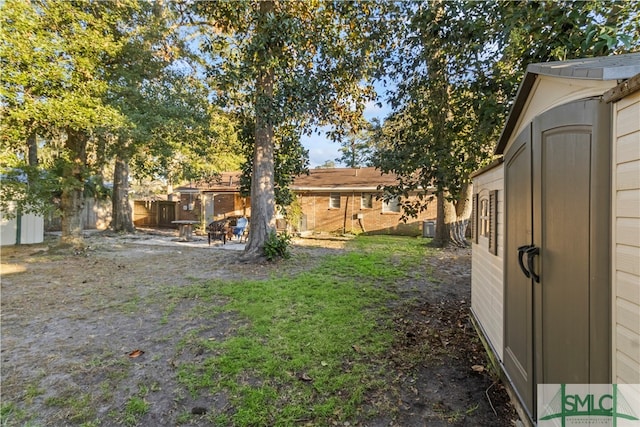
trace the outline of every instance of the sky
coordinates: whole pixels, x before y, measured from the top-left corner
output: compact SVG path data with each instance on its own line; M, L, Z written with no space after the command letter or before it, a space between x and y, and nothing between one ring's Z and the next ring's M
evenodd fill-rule
M309 168L313 169L329 160L332 161L340 157L339 149L341 144L332 141L325 137L324 132L321 135L303 136L301 140L304 147L309 150ZM390 107L383 103L381 107L370 101L366 106L364 113L365 118L369 121L374 118L379 118L382 124L384 118L391 112ZM341 167L345 165L341 165L336 162L336 166Z

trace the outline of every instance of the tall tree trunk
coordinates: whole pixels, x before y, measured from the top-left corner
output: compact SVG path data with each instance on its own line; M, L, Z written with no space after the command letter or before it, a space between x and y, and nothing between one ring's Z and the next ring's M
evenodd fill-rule
M424 34L431 39L425 41L425 46L428 46L427 67L429 78L429 89L430 99L427 107L432 127L430 131L430 135L434 145L433 149L437 149L446 141L451 138L448 129L448 122L453 119L449 105L450 91L450 85L448 80L447 61L447 55L441 43L437 32ZM464 242L458 239L457 224L458 220L455 202L451 200L451 194L446 190L447 184L441 177L438 187L443 189L437 193L437 213L435 245L442 247L448 246L452 243L458 245L464 245ZM443 21L445 16L444 0L435 0L430 3L433 22L438 23ZM447 150L440 149L437 156L451 156ZM442 164L447 163L444 158Z
M469 222L472 206L471 201L472 186L467 183L463 188L457 200L453 201L449 200L450 195L448 191L439 192L437 195L437 207L436 234L433 243L435 246L444 247L452 245L464 247L468 245L465 235Z
M37 140L37 136L35 131L31 131L27 139L27 151L28 169L27 178L30 185L35 185L40 178L38 167L39 163L38 154Z
M262 257L265 243L270 233L275 231L275 187L274 164L274 129L270 113L272 108L273 96L274 72L270 65L268 59L271 54L267 48L262 59L262 63L256 83L256 117L255 140L251 187L251 214L250 235L243 258L249 259ZM260 15L264 18L275 9L272 1L262 1L260 5ZM257 28L260 35L261 28ZM263 32L268 30L262 29Z
M65 147L70 153L71 160L64 169L63 176L64 183L61 198L61 209L62 213L61 218L62 231L61 244L77 246L83 246L83 238L82 234L84 226L83 218L85 177L84 175L86 164L86 149L88 137L84 132L66 128L67 138L65 143Z
M435 236L433 242L434 245L438 247L444 247L450 244L450 224L455 221L455 210L450 207L451 202L447 201L446 198L449 192L443 191L439 191L436 195L436 210L437 214ZM452 210L454 214L452 218L451 214Z
M120 154L116 156L114 171L114 180L112 200L112 213L111 228L115 231L133 232L135 229L133 222L133 215L129 199L129 169L128 158Z
M35 131L32 131L29 135L27 139L28 153L28 165L34 167L38 166L39 162L38 157L37 136Z
M466 239L466 232L472 212L472 205L471 201L472 193L472 185L470 184L465 184L461 190L455 205L456 217L456 221L452 236L452 240L459 246L464 247L470 245Z

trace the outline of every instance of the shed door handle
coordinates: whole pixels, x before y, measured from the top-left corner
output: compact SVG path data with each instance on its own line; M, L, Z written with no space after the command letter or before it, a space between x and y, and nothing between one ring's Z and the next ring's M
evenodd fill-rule
M524 265L523 258L524 253L526 252L534 246L532 245L526 245L518 247L518 263L523 273L527 278L528 278L532 277L530 273Z
M527 261L528 269L535 282L539 283L540 281L540 277L534 271L534 267L533 262L534 256L539 255L539 248L534 246L530 246L526 251L527 255Z

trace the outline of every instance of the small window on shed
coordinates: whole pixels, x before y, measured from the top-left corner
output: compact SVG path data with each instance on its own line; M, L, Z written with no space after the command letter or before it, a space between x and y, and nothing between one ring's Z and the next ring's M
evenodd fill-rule
M497 236L498 224L498 190L493 190L485 194L475 194L473 200L473 212L472 225L474 226L473 233L474 243L479 243L478 237L483 237L487 238L489 252L494 255L498 255L497 247L498 241Z
M479 202L479 235L484 237L488 237L490 232L489 199L487 198L481 198Z
M336 209L340 208L340 193L330 193L329 208L332 209Z
M399 197L396 196L388 200L383 200L382 211L384 213L400 213L400 206Z
M361 208L366 209L371 209L373 206L373 195L370 193L362 193L361 198Z

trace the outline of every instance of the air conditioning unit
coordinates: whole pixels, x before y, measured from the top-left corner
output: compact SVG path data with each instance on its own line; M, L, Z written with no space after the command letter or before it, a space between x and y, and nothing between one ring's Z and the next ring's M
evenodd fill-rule
M435 222L433 221L423 221L423 231L422 236L425 238L431 238L435 237Z

